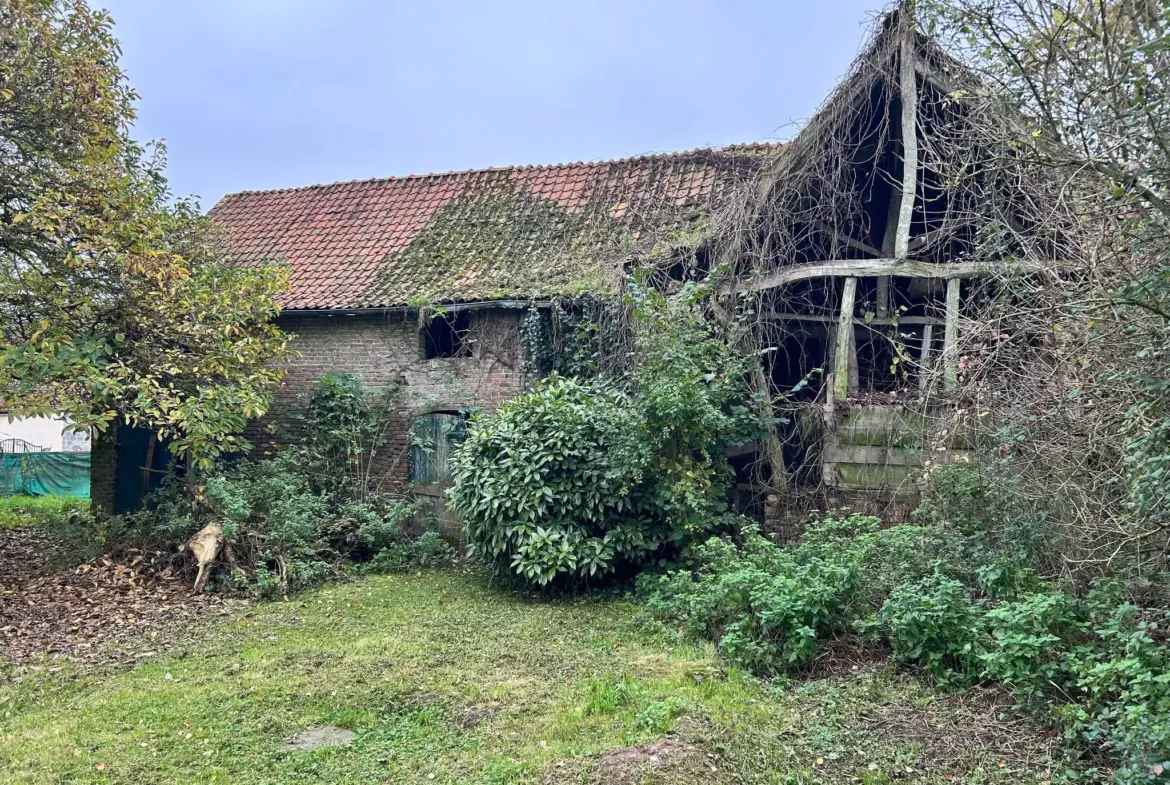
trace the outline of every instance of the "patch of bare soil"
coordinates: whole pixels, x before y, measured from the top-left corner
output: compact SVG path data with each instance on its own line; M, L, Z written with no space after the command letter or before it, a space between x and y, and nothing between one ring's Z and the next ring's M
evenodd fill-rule
M51 536L32 528L0 529L0 659L19 664L46 657L58 657L86 663L103 663L138 660L165 649L180 638L190 637L194 623L232 614L244 602L214 595L191 595L189 579L171 566L167 555L155 553L130 553L118 559L103 555L65 570L53 571L48 567L59 562L64 550Z
M608 751L597 762L591 771L590 782L608 785L635 785L644 781L648 774L655 774L663 777L663 781L670 781L670 774L680 768L690 764L698 763L702 755L698 748L681 740L670 738L662 738L637 745Z
M459 712L456 722L462 730L468 730L482 724L492 722L500 712L499 704L487 703L466 707Z

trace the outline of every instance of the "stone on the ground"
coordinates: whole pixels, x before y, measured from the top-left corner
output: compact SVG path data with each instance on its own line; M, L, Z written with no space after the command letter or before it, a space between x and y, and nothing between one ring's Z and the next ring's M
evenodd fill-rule
M285 747L286 751L305 750L312 750L325 747L346 746L353 743L356 737L354 732L333 726L320 726L322 727L311 728L292 735L286 742Z

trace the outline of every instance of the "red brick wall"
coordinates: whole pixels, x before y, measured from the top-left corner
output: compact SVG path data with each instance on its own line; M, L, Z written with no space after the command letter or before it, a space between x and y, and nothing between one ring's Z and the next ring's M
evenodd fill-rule
M378 456L378 471L387 489L404 487L409 475L409 428L415 414L478 405L493 407L523 390L523 351L518 329L519 311L489 308L470 313L471 357L423 359L417 314L361 312L356 315L287 312L278 319L282 328L296 336L291 346L298 354L291 358L270 415L249 428L249 436L261 454L296 434L297 422L285 415L299 406L298 395L307 391L315 378L332 370L358 374L369 387L378 387L399 376L406 380L402 416L388 435L388 443Z

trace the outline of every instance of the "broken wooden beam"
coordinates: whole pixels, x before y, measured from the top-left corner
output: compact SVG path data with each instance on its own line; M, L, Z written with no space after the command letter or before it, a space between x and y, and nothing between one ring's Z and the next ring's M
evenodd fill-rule
M835 229L826 222L817 220L812 222L812 226L822 233L830 236L837 241L855 250L877 257L882 254L877 249L866 243L850 237Z
M901 36L899 86L901 102L901 138L903 153L903 172L900 203L895 238L894 257L900 259L908 256L909 238L917 188L918 171L917 116L917 85L914 65L916 58L913 27L907 24Z

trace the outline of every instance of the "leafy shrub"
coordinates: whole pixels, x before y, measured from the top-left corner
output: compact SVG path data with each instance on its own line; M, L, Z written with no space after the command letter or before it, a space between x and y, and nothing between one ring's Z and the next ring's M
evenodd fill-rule
M1045 582L1015 554L995 550L976 526L961 534L955 527L901 526L880 530L876 519L853 515L811 521L801 544L791 550L774 545L749 526L738 538L713 538L691 550L688 568L638 578L648 610L690 637L715 641L726 658L760 673L774 674L808 662L824 639L855 630L871 643L889 646L897 662L917 667L947 687L961 687L984 678L1002 683L1022 704L1062 724L1069 736L1113 755L1118 782L1156 782L1170 767L1170 611L1135 605L1130 598L1151 595L1149 581L1100 581L1084 598L1072 593L1071 586Z
M809 528L815 532L806 546L790 551L767 540L753 527L744 528L738 543L715 537L692 550L693 570L676 570L659 576L645 575L638 580L641 591L647 595L647 606L662 619L680 625L688 635L717 641L723 654L734 662L759 672L775 672L789 666L811 661L819 639L843 631L861 582L861 549L850 547L843 534L872 528L874 519L854 516L844 521L833 519ZM834 539L846 547L833 548Z
M447 494L454 510L464 519L471 554L534 585L594 579L657 557L674 555L696 538L709 533L729 520L726 487L732 472L725 457L725 447L750 439L759 426L748 406L743 359L732 345L716 336L701 316L698 289L691 284L670 299L631 281L635 317L635 368L627 378L583 382L554 375L536 385L532 391L472 420L467 438L458 446L451 464L453 482Z
M370 475L376 441L383 436L399 389L394 385L377 391L365 391L355 376L333 373L315 381L309 396L302 443L284 448L269 460L242 459L221 465L198 486L169 477L145 509L111 521L111 537L118 541L168 546L183 542L211 521L221 524L225 540L225 560L232 565L232 582L237 589L268 598L311 586L333 576L348 560L369 565L369 571L390 571L437 564L450 560L450 549L432 532L416 540L405 534L404 524L416 514L416 503L379 492Z
M646 519L646 499L637 487L647 455L632 454L623 431L630 427L629 397L611 385L587 385L553 376L530 392L504 404L492 415L473 419L467 438L456 450L451 465L454 480L448 494L454 510L465 520L470 553L505 571L510 571L533 583L546 584L560 575L581 578L605 574L623 560L637 562L662 543L665 532Z
M1075 598L1063 592L1055 591L1028 595L991 609L986 615L986 623L992 637L991 644L980 656L985 676L999 680L1023 701L1032 702L1051 691L1050 685L1067 681L1069 667L1067 652L1084 630L1083 615Z
M1144 609L1124 603L1109 610L1099 597L1090 597L1088 604L1095 638L1072 649L1069 655L1070 687L1075 685L1081 695L1081 701L1063 713L1087 741L1108 745L1122 763L1118 778L1122 781L1164 781L1158 775L1170 769L1170 652L1167 647L1166 634L1170 611Z
M879 625L892 645L895 660L905 663L916 663L944 683L957 684L970 679L977 670L978 656L982 649L982 613L971 600L968 590L959 581L937 574L915 582L898 585L871 624Z
M398 533L396 540L385 544L363 568L366 572L389 573L406 571L417 568L430 568L443 566L449 564L455 555L453 549L439 534L437 530L431 529L413 540Z

